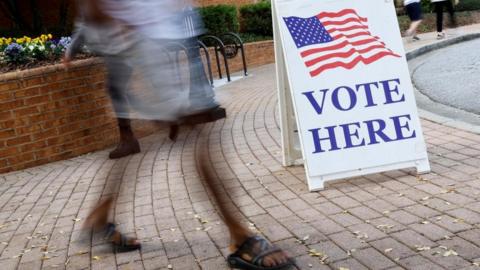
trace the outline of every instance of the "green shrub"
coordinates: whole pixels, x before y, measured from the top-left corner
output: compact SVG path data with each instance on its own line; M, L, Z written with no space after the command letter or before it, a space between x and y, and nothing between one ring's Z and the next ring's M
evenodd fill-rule
M434 11L434 6L431 2L431 0L421 0L421 5L423 14L424 13L430 13ZM447 0L449 1L451 0Z
M480 1L478 0L460 0L458 5L455 8L456 11L467 11L480 10ZM422 10L425 13L429 13L434 12L434 6L431 2L430 0L421 0ZM454 1L452 0L446 0L449 1Z
M460 0L459 4L457 5L456 10L461 11L467 11L480 10L480 1L478 0Z
M201 15L204 23L207 30L207 34L212 35L218 36L223 33L228 32L239 32L239 24L237 16L237 10L235 6L231 5L215 5L213 6L208 6L199 8L200 15Z
M261 36L273 36L272 23L271 5L269 1L263 1L258 3L246 5L241 7L240 10L241 31L245 33L250 33Z

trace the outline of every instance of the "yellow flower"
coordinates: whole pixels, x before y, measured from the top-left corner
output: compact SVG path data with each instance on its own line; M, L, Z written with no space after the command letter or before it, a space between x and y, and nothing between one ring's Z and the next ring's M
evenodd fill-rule
M25 37L27 43L30 43L31 42L31 38L29 37Z
M24 38L19 38L15 40L16 42L16 43L20 44L24 43Z
M48 34L48 38L51 39L54 37L50 34Z

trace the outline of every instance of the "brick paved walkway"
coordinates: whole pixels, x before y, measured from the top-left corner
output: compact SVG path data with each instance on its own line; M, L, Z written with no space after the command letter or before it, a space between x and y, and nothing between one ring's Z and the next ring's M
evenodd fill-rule
M197 181L193 157L200 131L209 135L209 159L223 180L223 186L251 227L255 227L273 242L289 251L297 260L300 269L477 269L480 261L480 136L422 120L433 173L417 177L413 170L401 170L337 182L322 192L308 193L303 167L282 168L281 161L276 96L274 84L274 67L270 65L255 69L250 78L235 82L219 90L219 97L227 108L228 116L226 120L182 132L176 143L169 142L165 131L141 140L143 153L115 161L107 159L107 150L69 160L14 173L0 175L0 269L228 269L224 258L228 253L228 235L202 185ZM113 216L122 230L142 240L144 250L114 255L100 234L81 233L80 227L89 210L101 197L116 190L120 192Z

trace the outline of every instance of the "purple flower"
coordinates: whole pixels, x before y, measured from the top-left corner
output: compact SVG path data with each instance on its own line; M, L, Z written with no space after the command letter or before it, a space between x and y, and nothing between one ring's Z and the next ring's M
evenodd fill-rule
M65 48L65 49L69 46L71 42L71 38L69 37L62 37L59 41L57 45L60 47Z
M7 55L16 55L22 53L24 50L24 48L20 45L16 43L11 43L5 48L4 53Z
M7 61L7 62L18 63L26 61L26 53L23 47L20 45L16 43L10 43L4 50L5 57Z

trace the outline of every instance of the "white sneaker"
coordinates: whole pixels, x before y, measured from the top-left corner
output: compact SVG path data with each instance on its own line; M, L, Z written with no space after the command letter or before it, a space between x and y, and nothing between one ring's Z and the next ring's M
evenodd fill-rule
M440 40L445 38L445 33L443 32L437 32L437 40Z

